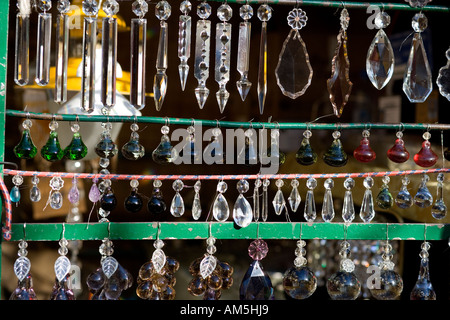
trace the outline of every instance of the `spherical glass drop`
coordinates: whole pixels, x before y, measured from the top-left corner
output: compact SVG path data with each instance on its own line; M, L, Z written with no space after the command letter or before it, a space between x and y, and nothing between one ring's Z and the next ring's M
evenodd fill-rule
M374 152L370 146L370 142L369 141L365 136L361 141L359 146L355 149L353 154L355 159L360 162L366 163L369 162L373 161L376 157L376 153Z
M195 277L189 282L188 287L188 291L191 295L196 296L198 296L204 294L207 288L207 285L206 280L201 277Z
M355 300L359 296L361 289L361 285L359 281L353 272L339 271L330 277L327 282L327 289L328 293L332 300Z
M402 163L406 162L409 158L410 154L409 153L406 149L404 142L401 138L397 138L395 142L394 146L390 148L387 152L387 155L390 160L396 163Z
M266 22L270 20L272 16L272 9L269 5L265 4L263 4L258 8L257 13L257 15L259 19L263 22Z
M110 188L108 188L103 195L100 200L100 206L103 210L107 211L111 211L114 210L117 204L117 200L115 195L112 189Z
M125 199L124 206L127 211L132 213L136 213L140 211L141 210L143 206L143 202L142 198L136 190L132 190L129 196Z
M153 214L160 214L165 212L167 208L166 204L162 197L163 196L153 195L147 204L148 211Z
M422 143L422 147L421 149L418 153L414 155L414 162L418 165L422 167L430 167L436 164L438 157L436 153L431 149L431 143L427 140L426 140Z
M19 159L30 159L34 158L37 153L37 148L32 141L30 132L27 128L22 132L22 136L21 139L18 144L14 147L14 152L15 156Z
M396 272L392 270L383 270L380 272L379 283L379 288L375 288L369 289L373 297L378 300L394 300L398 298L403 290L403 281L400 275Z
M383 187L378 194L376 198L376 202L378 206L382 209L388 209L392 207L393 203L393 197L391 193L390 192L388 187Z
M311 296L315 291L317 287L317 279L313 272L307 267L303 266L298 268L294 267L286 271L286 272L283 278L283 284L285 292L292 298L297 299L305 299Z

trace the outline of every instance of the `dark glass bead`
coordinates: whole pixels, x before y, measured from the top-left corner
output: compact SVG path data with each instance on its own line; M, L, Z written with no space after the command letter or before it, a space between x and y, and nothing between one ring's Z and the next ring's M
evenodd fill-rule
M22 135L21 139L18 144L14 147L14 153L17 158L22 159L30 159L34 158L37 153L37 148L34 144L31 137L30 132L30 131L26 129L22 133Z
M117 200L112 188L108 187L105 191L100 200L100 207L104 210L110 212L115 209L115 208L117 204Z
M150 213L156 214L160 214L165 212L167 207L162 195L159 191L159 190L155 189L152 196L147 204L147 207Z
M140 211L141 210L143 206L143 202L142 198L139 193L135 190L132 190L129 196L125 199L124 206L127 211L131 213L136 213Z
M348 157L344 150L340 140L339 139L335 139L330 147L326 152L323 157L324 162L328 165L330 166L337 167L345 166L348 160Z
M308 138L303 138L303 139L299 148L296 154L296 160L299 164L304 165L311 165L315 163L316 163L318 157L316 153L314 151L311 146Z

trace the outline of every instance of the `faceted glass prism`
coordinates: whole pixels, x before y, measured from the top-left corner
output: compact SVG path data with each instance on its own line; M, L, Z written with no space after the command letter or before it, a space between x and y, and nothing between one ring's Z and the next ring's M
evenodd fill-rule
M14 147L14 152L15 156L19 159L30 159L34 158L37 153L37 148L34 144L31 137L30 132L28 129L24 129L26 130L23 130L21 139L18 144Z
M260 262L261 261L253 261L245 274L240 286L240 300L274 300L274 289L270 278L266 271L265 272Z
M366 65L366 71L369 78L374 87L380 90L385 87L392 77L394 70L395 59L393 49L389 39L383 29L380 29L377 33L372 42L367 54Z
M82 140L81 136L77 131L73 136L71 143L64 149L64 155L67 159L72 160L79 160L83 159L86 155L88 151L87 147Z
M64 156L64 151L61 147L59 142L58 135L56 131L51 131L50 134L49 138L44 146L42 147L41 152L41 156L46 160L51 162L61 160Z

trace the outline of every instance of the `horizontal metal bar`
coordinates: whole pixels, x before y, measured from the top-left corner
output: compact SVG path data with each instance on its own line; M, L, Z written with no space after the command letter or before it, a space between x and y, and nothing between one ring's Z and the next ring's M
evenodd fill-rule
M7 116L40 120L72 121L89 122L117 122L162 124L190 126L191 125L200 125L208 127L234 128L275 129L314 129L327 130L366 129L382 129L405 130L450 130L450 124L446 124L404 123L399 123L395 124L389 123L315 123L305 122L301 123L293 122L292 123L286 122L281 123L275 122L247 122L225 121L179 118L157 117L150 117L142 116L138 117L130 116L112 116L90 115L62 114L36 113L9 109L5 111Z
M251 223L247 228L237 228L233 222L188 222L116 223L42 223L26 224L25 229L23 224L12 224L12 241L19 241L23 239L30 241L57 241L61 239L64 231L64 238L68 240L101 240L108 237L112 240L155 240L158 233L161 240L172 240L176 239L189 240L198 240L205 239L210 235L218 239L299 239L301 234L301 239L354 240L412 240L448 240L450 236L450 224L427 224L417 223L411 224L353 223L347 226L343 223L326 223L322 222L312 223L265 222L259 223Z

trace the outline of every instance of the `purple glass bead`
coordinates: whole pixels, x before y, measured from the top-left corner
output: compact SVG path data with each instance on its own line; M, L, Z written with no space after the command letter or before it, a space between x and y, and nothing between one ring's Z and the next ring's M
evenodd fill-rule
M254 260L258 260L257 261L261 260L266 257L266 256L268 252L268 246L266 242L264 240L260 239L255 239L257 240L252 241L248 249L249 256Z
M89 200L94 203L98 202L101 198L101 194L97 186L96 181L95 179L94 182L89 192Z

